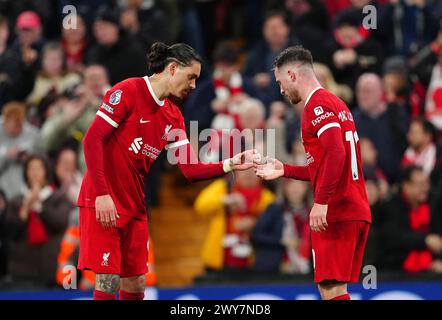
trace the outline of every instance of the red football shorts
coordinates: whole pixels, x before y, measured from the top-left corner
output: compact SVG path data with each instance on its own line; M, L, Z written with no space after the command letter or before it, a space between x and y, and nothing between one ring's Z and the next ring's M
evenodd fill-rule
M315 283L320 283L326 280L335 280L339 282L358 282L370 225L367 221L343 221L341 222L329 222L326 230L322 232L311 232L314 273L314 279Z
M121 215L117 220L117 227L106 229L96 220L96 215L95 208L80 207L80 247L78 269L89 269L98 274L117 274L123 277L130 277L144 274L148 272L147 264L148 258L148 231L147 220L135 219L129 216Z

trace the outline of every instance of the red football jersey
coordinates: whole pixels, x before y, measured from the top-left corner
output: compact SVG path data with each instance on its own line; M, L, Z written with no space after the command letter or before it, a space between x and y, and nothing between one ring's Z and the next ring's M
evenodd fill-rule
M129 78L117 84L106 93L96 116L100 117L117 129L113 131L111 138L103 145L104 172L108 189L119 214L127 215L147 219L144 197L144 177L149 171L152 164L164 148L181 146L189 143L185 133L185 126L183 117L178 107L168 99L159 100L153 91L148 76L137 78ZM81 188L78 201L78 206L89 207L95 207L96 194L90 176L86 171Z
M302 139L306 154L309 171L314 192L316 192L323 182L324 178L328 173L323 171L324 165L323 165L325 153L323 148L319 140L320 135L330 128L336 127L340 128L346 153L346 156L342 175L335 191L331 196L328 202L328 206L327 221L331 222L338 221L361 220L371 222L371 213L367 197L362 169L362 162L358 136L356 130L355 124L351 113L343 101L323 88L316 88L309 96L306 100L306 104L302 116Z

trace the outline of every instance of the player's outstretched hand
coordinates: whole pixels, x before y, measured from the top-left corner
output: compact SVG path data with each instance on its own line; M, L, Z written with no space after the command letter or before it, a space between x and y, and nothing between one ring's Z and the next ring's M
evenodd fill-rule
M312 210L311 208L310 217L310 221L309 219L311 230L314 232L320 232L325 231L328 226L326 218L327 215L328 205L325 205L314 203Z
M249 169L253 167L254 165L254 160L258 155L260 158L260 155L256 149L251 149L237 154L231 158L229 160L229 164L233 171L234 170L240 170L240 171Z
M283 176L284 174L284 170L283 163L280 161L276 159L268 157L267 157L263 159L255 159L254 166L256 175L261 178L265 180L273 180Z
M107 229L114 227L116 227L116 221L119 217L118 213L117 213L115 205L110 195L104 195L100 196L97 196L95 201L96 217L97 221L101 223L104 228Z

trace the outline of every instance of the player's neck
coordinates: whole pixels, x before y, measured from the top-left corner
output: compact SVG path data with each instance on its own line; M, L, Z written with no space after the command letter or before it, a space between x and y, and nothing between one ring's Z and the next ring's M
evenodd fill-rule
M156 74L154 74L148 78L151 84L153 90L156 96L159 100L163 100L169 96L168 87L167 83L164 78L165 77L160 77Z
M305 84L300 91L300 93L302 100L306 105L307 101L307 100L311 95L314 90L320 87L322 87L319 82L315 79L309 79L302 82L305 83Z

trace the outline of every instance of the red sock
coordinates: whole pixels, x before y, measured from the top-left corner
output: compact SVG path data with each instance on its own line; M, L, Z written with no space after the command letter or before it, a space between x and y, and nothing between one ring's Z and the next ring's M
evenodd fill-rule
M98 290L94 290L93 295L93 300L116 300L116 295L114 294L106 293Z
M121 290L120 291L120 300L143 300L144 298L144 292L138 293L133 293Z
M337 296L331 299L332 300L351 300L350 295L347 293L339 296Z

